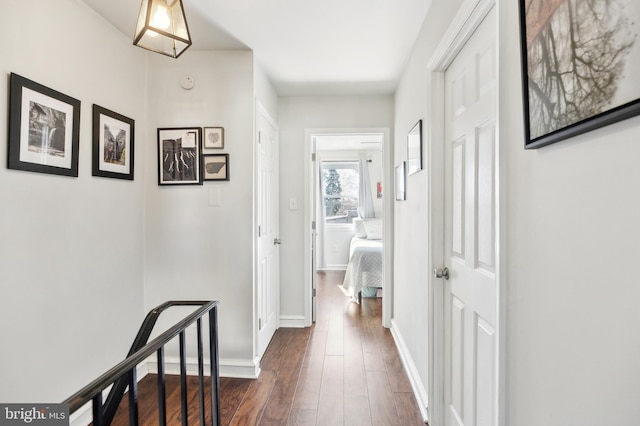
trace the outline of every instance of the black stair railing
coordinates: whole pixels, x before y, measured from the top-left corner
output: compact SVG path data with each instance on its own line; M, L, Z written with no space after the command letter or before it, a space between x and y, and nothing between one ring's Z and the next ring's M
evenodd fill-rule
M217 336L217 301L169 301L155 308L148 313L131 347L126 359L64 401L69 405L69 413L73 413L92 400L93 418L93 425L97 426L110 425L127 388L129 400L129 425L138 425L137 366L155 353L157 357L158 395L159 425L166 425L166 400L164 346L177 336L179 337L181 400L181 410L182 424L186 426L188 422L188 413L186 376L186 347L185 330L196 322L197 338L199 420L201 425L205 425L204 358L202 331L202 318L207 314L209 319L209 340L211 391L210 405L211 415L211 425L218 426L220 422L218 353ZM173 306L201 306L153 340L148 342L149 337L160 314ZM107 397L103 404L103 391L112 385Z

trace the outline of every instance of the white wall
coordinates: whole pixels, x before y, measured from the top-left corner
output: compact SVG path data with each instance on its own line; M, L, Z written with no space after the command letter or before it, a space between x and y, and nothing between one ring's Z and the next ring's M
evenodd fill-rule
M537 150L524 151L519 60L517 4L511 1L500 1L500 135L504 169L507 266L506 272L507 312L506 342L507 370L506 394L507 402L506 424L522 426L547 425L637 425L640 418L640 335L638 331L640 290L637 265L640 257L640 200L638 196L640 145L640 118L635 118Z
M253 363L253 178L253 126L254 96L253 55L251 51L187 52L177 61L157 55L150 56L149 87L149 123L146 129L149 143L145 146L148 165L145 176L146 200L145 279L145 308L149 309L167 300L182 299L205 299L218 300L219 340L221 364ZM229 166L230 182L206 182L201 186L157 186L157 151L156 128L161 127L182 127L223 126L225 138L223 152L230 155ZM195 87L187 92L178 83L180 78L190 74L195 80ZM219 206L209 206L210 195L221 200Z
M280 312L281 316L303 318L305 314L304 286L304 235L305 231L304 218L304 205L305 193L309 190L304 186L305 176L305 129L317 128L393 128L393 96L381 95L380 96L314 97L287 97L279 98L280 152L280 226L282 243L280 255L281 263L281 289ZM297 198L300 208L296 210L289 210L289 198Z
M0 47L2 83L0 89L0 223L0 395L1 402L61 401L115 364L125 356L143 317L143 180L145 169L145 54L81 2L72 0L41 1L23 0L17 2L0 1L0 36L4 41ZM75 178L6 169L8 76L11 71L81 100L79 177ZM92 132L92 103L118 112L135 120L135 181L91 177Z
M425 394L428 387L428 324L431 317L429 310L427 261L430 257L428 241L428 185L429 171L425 168L420 172L408 177L406 183L406 201L395 201L394 220L394 279L393 320L394 332L399 335L406 347L406 355L413 364L417 375L414 379L422 389L422 398L427 399ZM407 159L406 136L419 119L423 119L423 165L428 164L427 159L428 145L426 127L429 121L427 114L427 64L451 20L461 4L460 0L442 2L433 2L426 18L410 59L405 68L395 96L395 137L394 166Z

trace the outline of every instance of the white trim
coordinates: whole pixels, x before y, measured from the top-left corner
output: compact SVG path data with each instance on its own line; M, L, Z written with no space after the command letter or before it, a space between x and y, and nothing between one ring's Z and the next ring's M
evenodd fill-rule
M495 5L496 0L465 0L450 25L430 59L427 65L427 69L432 72L444 72L456 57L481 23Z
M428 330L429 336L429 395L432 402L429 412L432 424L437 425L444 424L446 407L444 407L444 343L443 327L444 315L444 290L440 279L434 279L430 271L444 264L444 228L441 222L444 215L444 191L441 186L444 175L444 148L442 143L444 134L444 106L445 94L444 73L485 18L496 5L497 0L465 0L429 61L427 67L428 92L430 96L427 106L427 140L429 164L429 201L428 214L431 255L427 267L430 318ZM496 280L498 295L497 329L498 335L498 364L496 381L498 425L504 424L504 417L500 415L503 409L500 404L504 402L504 388L502 378L505 360L503 347L502 332L505 326L502 315L504 304L501 289L503 285L500 272L496 272ZM499 151L500 141L498 137L497 150L496 204L498 207L496 221L497 244L496 251L497 271L501 271L503 254L500 248L500 238L502 226L499 213L501 208L499 195L502 187L500 178L502 166ZM439 185L434 181L433 176L439 176ZM499 110L496 104L496 121ZM496 23L496 35L498 30Z
M399 331L394 320L392 318L390 330L396 344L404 368L407 373L410 383L418 404L423 420L425 423L429 422L428 413L428 395L423 382L419 375L416 365Z
M258 149L256 148L259 141L258 116L263 118L272 126L275 131L276 144L278 148L277 161L279 166L280 129L277 124L257 97L254 100L253 132L254 138L252 147L253 153L253 206L252 231L253 239L252 243L253 271L252 275L253 279L252 293L253 309L252 315L253 317L253 347L252 354L255 358L263 354L258 354L259 346L259 327L258 302L257 297L259 284L258 279L258 251L259 237L257 232L259 211L258 210L258 194L257 190L259 183L259 177L257 172L258 162ZM276 322L280 311L280 267L278 258L278 269L276 281ZM281 325L276 323L276 331ZM274 205L279 206L278 201ZM279 227L279 219L277 222Z
M332 271L346 271L348 265L346 264L329 264L324 268L317 268L317 270Z
M242 378L257 379L260 373L260 360L256 357L254 360L238 359L219 359L219 377ZM165 374L172 375L180 375L180 358L177 356L165 356ZM193 376L198 375L198 362L196 357L187 357L185 361L187 369L187 375ZM147 362L149 374L157 374L157 361L151 359ZM210 376L210 364L208 359L203 359L204 371L204 376Z
M311 222L313 218L311 193L310 189L312 184L312 167L311 154L316 152L312 148L314 135L333 135L353 133L362 134L383 134L383 171L382 184L384 189L393 187L392 142L389 128L305 128L304 162L304 185L305 191L303 208L304 212L304 242L305 246L304 259L304 310L305 326L312 326L312 298L311 294L312 280L312 274L311 251L312 243ZM393 302L393 275L392 271L393 235L393 197L387 195L383 200L384 239L383 260L383 273L384 279L382 309L382 325L387 328L391 327L391 317Z
M281 315L279 319L280 327L283 328L306 328L305 321L305 317L296 315Z

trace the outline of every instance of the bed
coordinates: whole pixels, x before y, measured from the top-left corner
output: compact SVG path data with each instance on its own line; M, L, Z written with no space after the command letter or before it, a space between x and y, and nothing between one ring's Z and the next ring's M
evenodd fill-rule
M356 234L351 240L349 253L350 255L343 283L343 289L350 296L352 300L360 302L363 292L376 292L372 289L382 288L383 282L382 266L383 262L383 243L381 237L377 232L373 230L373 226L379 226L372 223L367 228L367 232L356 232ZM368 221L364 221L366 225Z

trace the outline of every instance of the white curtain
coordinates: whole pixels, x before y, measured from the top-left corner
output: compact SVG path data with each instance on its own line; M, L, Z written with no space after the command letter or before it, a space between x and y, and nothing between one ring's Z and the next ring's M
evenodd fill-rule
M359 173L359 206L358 208L359 216L364 219L369 218L375 218L375 212L369 174L369 164L364 155L362 154L359 161L360 168Z
M324 198L325 189L322 177L322 166L320 158L317 158L316 165L317 169L316 174L318 178L316 208L316 242L315 246L316 252L316 268L325 268L326 266L324 252L324 242L325 220L325 210Z

